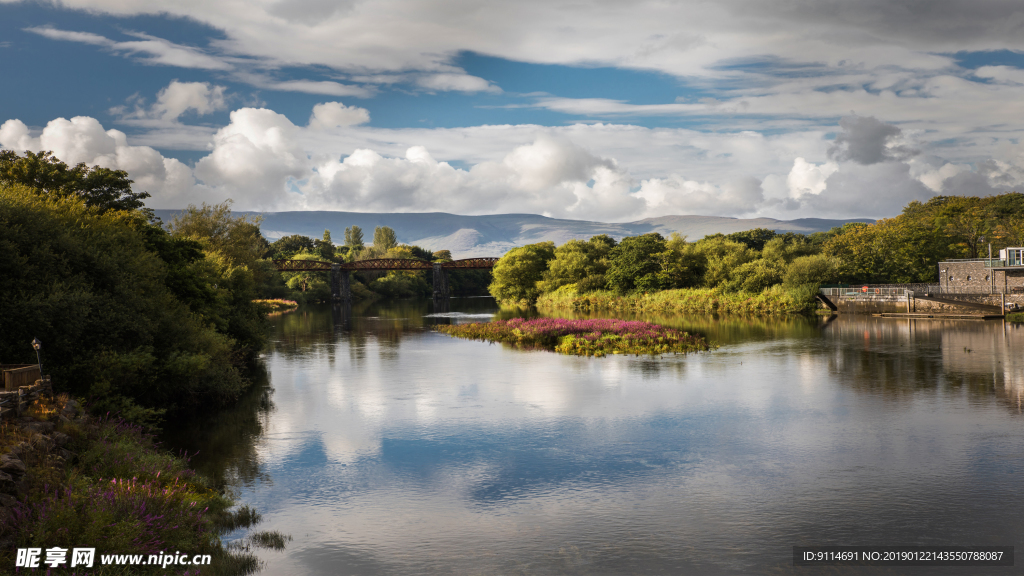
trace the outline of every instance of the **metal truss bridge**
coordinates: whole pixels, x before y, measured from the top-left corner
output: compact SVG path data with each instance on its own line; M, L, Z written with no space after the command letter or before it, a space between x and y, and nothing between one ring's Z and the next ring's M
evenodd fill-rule
M392 258L364 260L344 263L336 263L314 260L291 260L287 259L273 260L274 267L280 271L298 272L305 271L330 272L332 296L334 300L347 301L351 300L350 283L350 274L354 271L399 271L432 270L434 298L447 298L449 294L448 271L465 269L491 269L500 258L494 257L482 257L457 260L446 262L431 262L419 259L398 259Z

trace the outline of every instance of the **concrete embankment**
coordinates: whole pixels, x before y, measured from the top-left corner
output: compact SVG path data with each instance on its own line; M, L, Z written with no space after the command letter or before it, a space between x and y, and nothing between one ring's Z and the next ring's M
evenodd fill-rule
M900 314L983 315L987 316L1002 315L1004 302L1024 307L1024 295L1004 295L996 294L974 295L945 294L941 295L907 294L896 295L865 293L853 294L818 296L823 305L835 312L847 314Z

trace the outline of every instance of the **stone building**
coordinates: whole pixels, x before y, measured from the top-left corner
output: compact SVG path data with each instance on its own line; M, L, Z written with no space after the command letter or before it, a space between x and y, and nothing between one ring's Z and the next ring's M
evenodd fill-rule
M998 258L988 259L971 259L943 261L938 264L940 291L946 293L981 294L1024 294L1024 248L1014 247L1001 250Z

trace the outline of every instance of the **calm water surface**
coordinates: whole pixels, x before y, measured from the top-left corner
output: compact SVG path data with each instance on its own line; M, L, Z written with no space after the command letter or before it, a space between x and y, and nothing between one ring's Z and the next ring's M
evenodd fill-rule
M313 308L273 318L272 342L265 355L266 380L235 410L169 435L170 444L201 451L193 463L264 514L262 527L293 536L285 552L263 552L267 574L823 574L791 567L793 545L1013 545L1024 555L1024 329L994 321L911 321L848 316L833 319L723 319L672 317L644 318L705 334L722 345L716 352L688 356L579 358L451 338L431 331L433 324L488 320L500 314L491 299L453 299L449 312L434 314L431 302L401 301L347 310ZM828 573L1019 574L1019 568L882 570L863 568Z

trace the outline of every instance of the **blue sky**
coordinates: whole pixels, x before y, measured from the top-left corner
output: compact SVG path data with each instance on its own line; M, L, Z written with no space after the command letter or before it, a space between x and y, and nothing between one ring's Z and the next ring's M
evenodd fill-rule
M936 0L924 10L914 1L856 3L727 0L722 2L548 2L494 3L296 0L201 3L129 0L74 0L57 5L0 0L0 51L7 90L0 91L0 147L17 150L52 149L61 159L127 170L159 209L232 199L236 208L269 210L440 211L468 214L530 212L560 217L620 221L670 214L797 217L882 217L896 214L905 203L942 194L991 194L1018 188L1024 179L1024 151L1019 140L1024 86L1024 11L1017 2Z

